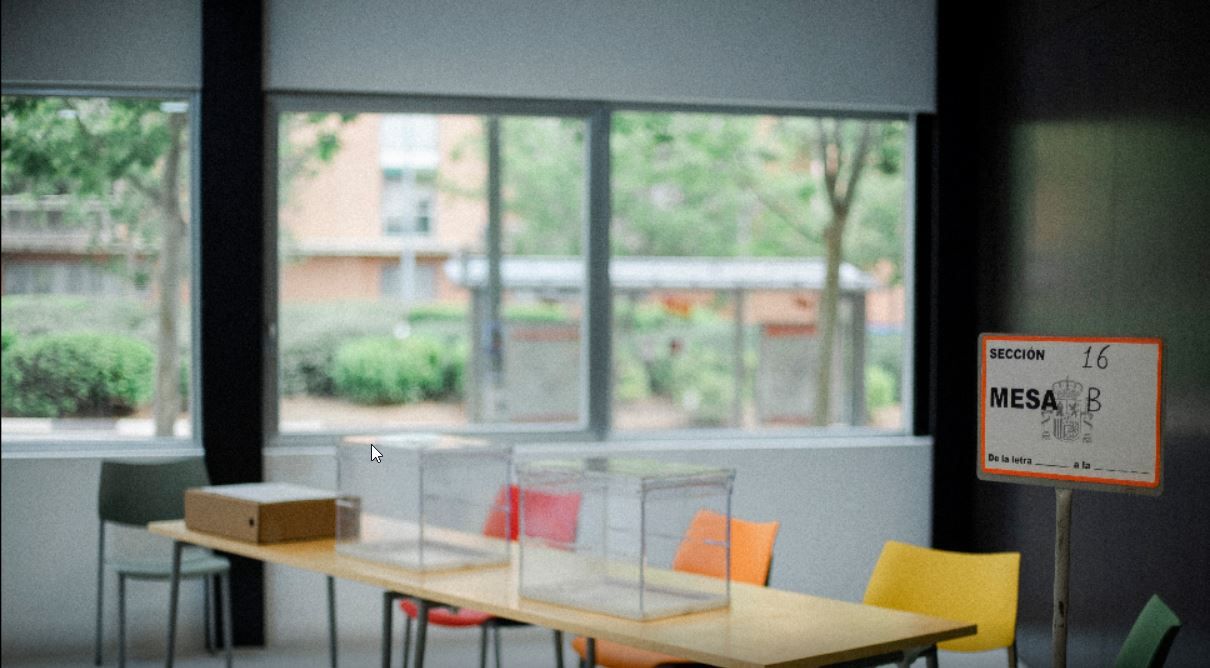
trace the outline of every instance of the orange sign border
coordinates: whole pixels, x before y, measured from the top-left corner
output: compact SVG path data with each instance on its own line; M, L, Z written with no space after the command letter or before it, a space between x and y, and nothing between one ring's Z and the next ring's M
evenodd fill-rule
M1042 479L1093 484L1100 486L1141 488L1156 491L1162 483L1161 464L1162 430L1163 342L1161 338L1143 337L1073 337L1038 335L1020 335L985 333L980 335L979 460L979 472L990 475ZM1071 343L1097 342L1141 344L1155 345L1157 349L1157 372L1155 434L1155 457L1152 481L1133 481L1028 471L1020 471L987 467L986 446L987 353L989 341L1013 341L1018 342L1041 341Z

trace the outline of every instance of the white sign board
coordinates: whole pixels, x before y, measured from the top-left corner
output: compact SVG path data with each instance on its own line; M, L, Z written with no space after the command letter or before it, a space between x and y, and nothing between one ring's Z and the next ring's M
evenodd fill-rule
M1146 338L1099 338L985 334L980 337L979 422L979 478L1063 487L1126 491L1157 495L1161 492L1162 340Z

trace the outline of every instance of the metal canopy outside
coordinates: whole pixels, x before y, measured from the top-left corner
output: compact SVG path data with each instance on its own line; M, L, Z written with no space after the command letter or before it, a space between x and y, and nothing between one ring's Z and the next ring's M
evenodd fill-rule
M614 291L636 291L658 289L760 290L823 290L826 267L823 258L783 258L613 257L610 262L610 284ZM503 286L512 289L578 290L583 288L586 273L584 258L568 257L504 256L500 262ZM464 256L448 259L444 266L445 275L457 285L478 290L487 284L488 261L484 256ZM840 270L840 290L847 293L864 293L879 286L874 278L850 264L842 263Z

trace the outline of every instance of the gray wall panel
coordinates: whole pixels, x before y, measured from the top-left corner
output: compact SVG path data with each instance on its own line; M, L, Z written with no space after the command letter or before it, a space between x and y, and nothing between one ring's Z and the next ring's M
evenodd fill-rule
M65 85L92 88L118 87L196 89L201 86L201 0L108 0L104 2L86 2L78 0L5 0L1 6L3 81L6 86L17 83L52 87Z
M368 0L352 3L327 3L317 0L270 0L268 89L299 90L739 104L926 112L934 107L935 10L932 0L906 2L771 0L759 3L695 0L585 2L531 1L414 3Z

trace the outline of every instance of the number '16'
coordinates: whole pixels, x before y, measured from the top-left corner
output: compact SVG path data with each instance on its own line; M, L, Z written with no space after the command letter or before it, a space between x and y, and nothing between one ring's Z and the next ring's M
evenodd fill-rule
M1096 366L1100 369L1106 369L1108 365L1108 360L1104 353L1111 345L1105 345L1099 352L1095 359ZM1090 359L1092 346L1089 346L1085 352L1085 362L1082 368L1091 368Z

